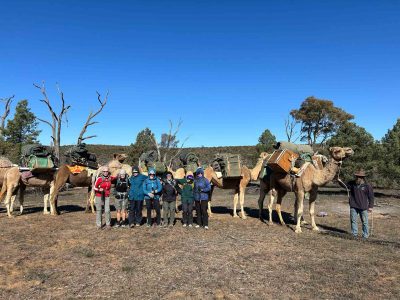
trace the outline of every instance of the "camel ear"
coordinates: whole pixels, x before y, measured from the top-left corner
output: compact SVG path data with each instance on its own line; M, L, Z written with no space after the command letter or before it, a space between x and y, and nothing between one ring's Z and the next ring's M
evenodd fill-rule
M118 155L118 153L114 153L113 156L114 159L116 159Z
M333 147L330 147L329 150L329 152L332 152L333 151Z

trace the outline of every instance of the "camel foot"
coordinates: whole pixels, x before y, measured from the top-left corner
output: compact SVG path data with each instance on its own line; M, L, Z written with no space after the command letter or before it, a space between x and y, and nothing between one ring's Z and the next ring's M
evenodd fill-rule
M320 231L319 227L317 226L316 226L311 229L314 231Z
M90 211L87 207L84 212L86 213L90 213L91 211L91 209Z
M236 214L233 215L234 218L238 218L239 216Z
M282 226L286 226L286 223L285 222L281 222L280 223Z
M307 225L309 223L304 220L302 220L301 223L301 225Z
M296 233L302 233L302 231L300 227L296 227L295 232Z
M270 226L274 225L275 224L271 221L269 221L268 224Z
M245 213L241 213L241 217L243 220L247 219L247 215L246 217Z
M43 212L44 215L49 215L51 213L49 211L45 210Z

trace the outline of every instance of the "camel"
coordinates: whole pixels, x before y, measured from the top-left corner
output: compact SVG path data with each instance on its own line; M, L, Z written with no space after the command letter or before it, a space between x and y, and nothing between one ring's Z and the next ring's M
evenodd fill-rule
M320 229L316 226L314 214L318 188L333 180L339 170L343 160L353 155L354 151L350 148L346 147L331 147L329 150L331 157L325 166L320 170L310 163L299 177L293 177L285 173L271 173L270 178L269 186L266 184L265 190L270 193L270 200L268 205L269 215L269 224L272 224L272 208L275 196L277 196L276 210L278 214L281 224L285 225L281 213L281 205L283 198L288 191L294 191L296 200L295 207L296 233L301 233L301 220L303 213L303 205L305 194L309 192L309 212L311 219L311 226L314 231L318 231Z
M47 203L49 199L50 195L53 190L53 182L54 178L55 170L33 174L33 176L26 179L22 179L21 173L19 167L13 167L8 169L4 176L2 188L0 194L0 202L5 195L5 204L7 211L8 217L12 217L13 206L16 194L19 191L20 213L22 214L23 212L24 194L26 187L40 187L45 190L44 201L44 214L48 213L47 208Z
M237 212L237 204L240 198L241 218L246 220L246 216L244 210L245 190L247 186L251 180L257 180L261 171L264 162L267 157L269 157L269 154L265 152L262 152L259 157L256 166L252 169L250 169L246 166L242 166L241 171L241 177L237 178L224 178L226 179L219 178L211 166L208 166L204 171L204 175L213 185L218 187L222 189L234 189L235 191L233 207L233 217L238 217ZM211 208L211 198L213 190L213 187L210 194L210 200L208 203L208 211L209 215L212 215Z
M57 207L57 203L56 199L62 187L67 183L69 183L76 187L88 187L88 192L85 212L89 212L89 205L93 214L95 212L94 207L94 195L92 192L92 186L96 177L101 171L102 167L100 166L98 170L94 172L90 172L86 169L81 172L77 174L73 174L67 165L61 165L57 173L55 180L54 187L54 191L51 195L50 200L50 205L52 214L59 214ZM114 154L114 159L106 163L110 170L111 176L116 176L120 169L125 169L130 176L132 173L131 167L127 164L123 163L128 156L125 154Z
M0 156L0 191L3 185L3 179L7 171L13 167L18 166L14 164L7 158L2 156ZM11 201L13 202L16 196L15 193L12 197Z

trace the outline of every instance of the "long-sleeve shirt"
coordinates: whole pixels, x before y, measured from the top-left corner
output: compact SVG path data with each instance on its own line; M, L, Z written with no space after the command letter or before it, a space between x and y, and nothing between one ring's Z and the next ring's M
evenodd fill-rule
M367 183L357 184L354 180L347 183L346 186L349 190L350 195L349 199L349 203L350 207L359 209L364 210L366 210L370 208L372 209L374 205L374 195L373 190L371 185Z

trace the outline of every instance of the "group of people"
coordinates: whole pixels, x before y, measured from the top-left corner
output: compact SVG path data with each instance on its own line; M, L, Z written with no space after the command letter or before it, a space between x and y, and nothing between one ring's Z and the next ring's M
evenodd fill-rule
M208 229L208 214L207 209L211 185L208 179L204 177L204 170L199 167L193 175L189 174L184 178L175 180L171 172L167 172L161 178L156 175L156 171L151 168L148 171L148 176L142 174L137 166L132 167L132 176L128 176L125 170L121 169L119 173L116 177L111 176L108 168L104 167L94 184L96 212L96 227L102 229L102 208L104 205L106 228L111 228L110 200L112 183L116 183L113 193L115 198L116 222L114 226L119 227L133 227L142 225L142 210L145 202L147 211L146 226L167 226L172 227L175 223L175 218L176 202L178 194L181 194L182 210L182 219L183 227L192 227ZM193 225L193 206L195 206L197 218L197 224ZM161 199L162 201L163 217L161 223ZM152 217L152 212L154 209L156 216L154 220Z

